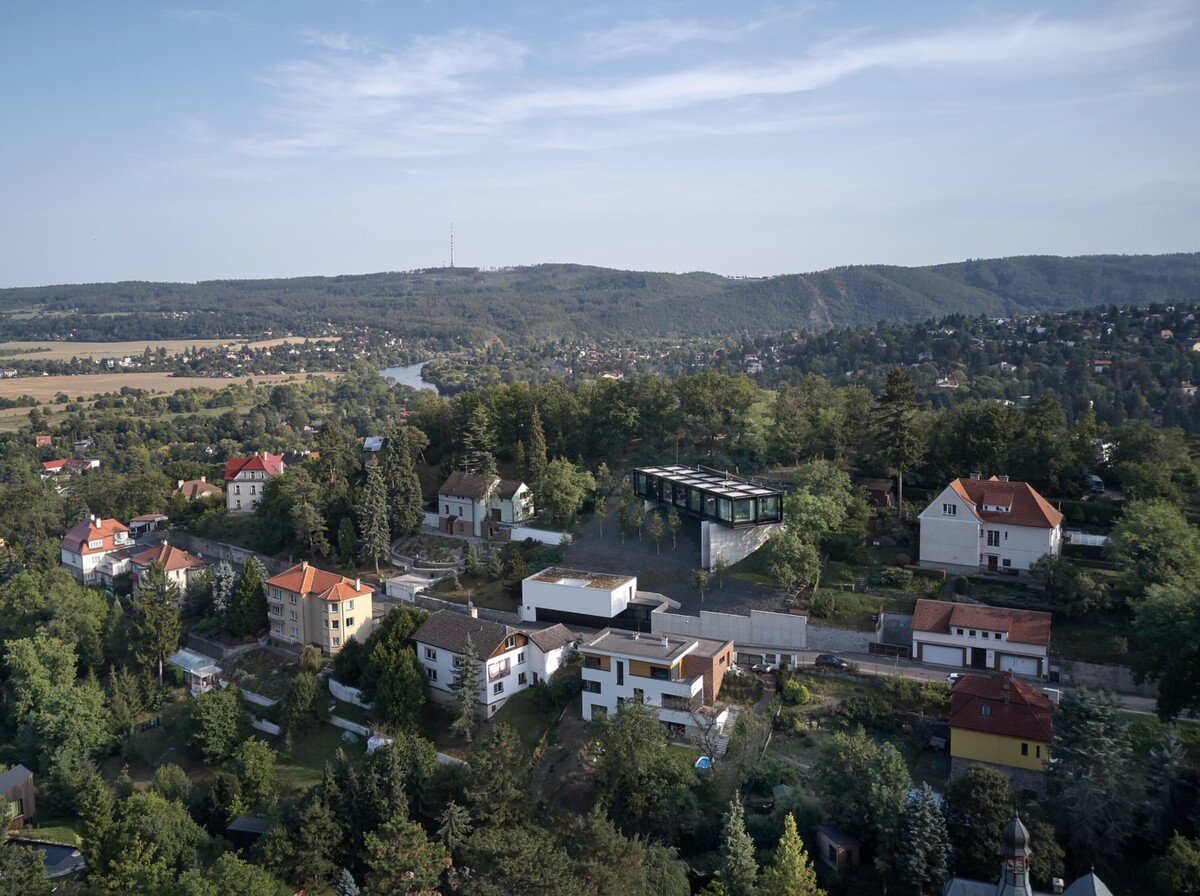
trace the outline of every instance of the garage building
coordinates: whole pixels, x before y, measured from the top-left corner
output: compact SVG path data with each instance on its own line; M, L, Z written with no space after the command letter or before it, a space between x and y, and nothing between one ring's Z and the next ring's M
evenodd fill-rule
M1043 678L1047 675L1051 632L1051 613L922 599L917 602L912 625L912 658L923 663L957 669L1005 671L1032 678Z

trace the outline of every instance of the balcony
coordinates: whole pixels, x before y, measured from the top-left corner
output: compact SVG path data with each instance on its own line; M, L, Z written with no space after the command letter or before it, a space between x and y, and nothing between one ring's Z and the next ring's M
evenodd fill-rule
M698 712L703 705L703 698L702 694L697 694L689 698L668 694L664 694L662 698L662 708L673 711L687 713Z
M511 671L511 666L508 660L493 668L489 666L488 673L488 683L494 682L509 675Z

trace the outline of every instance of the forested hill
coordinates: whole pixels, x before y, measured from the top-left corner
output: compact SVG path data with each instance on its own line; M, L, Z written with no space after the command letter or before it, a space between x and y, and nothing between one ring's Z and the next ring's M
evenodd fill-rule
M917 321L953 313L1000 315L1102 304L1147 304L1200 298L1200 253L1151 256L1023 257L972 261L918 268L877 265L843 267L815 273L738 280L707 273L672 274L624 271L568 264L486 270L464 268L332 277L214 281L189 284L134 282L57 286L0 290L0 337L11 339L97 339L198 338L282 332L316 335L331 328L382 327L402 336L465 342L496 336L506 341L564 336L694 336L867 325L880 321Z

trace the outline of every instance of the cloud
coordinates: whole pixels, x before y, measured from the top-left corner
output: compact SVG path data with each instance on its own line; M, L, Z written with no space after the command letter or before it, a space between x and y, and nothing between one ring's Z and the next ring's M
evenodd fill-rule
M364 39L356 38L344 33L321 32L315 29L302 29L298 34L301 41L306 44L340 52L367 53L372 47L371 43Z
M680 20L660 17L645 20L624 22L608 30L595 32L585 36L584 43L598 58L605 59L650 52L657 53L683 44L695 42L727 42L736 39L737 29L703 25L693 20Z
M206 8L176 8L165 12L169 17L181 22L200 25L213 25L218 24L231 25L243 28L253 27L254 23L243 15L232 11Z
M740 47L725 60L633 77L614 77L608 65L601 74L554 66L524 43L501 34L465 29L415 39L397 52L368 47L344 35L309 35L312 44L336 51L280 65L263 77L275 102L269 113L276 129L238 141L238 151L257 156L287 156L314 153L401 156L445 154L480 148L479 138L493 137L503 145L585 147L592 138L599 145L612 145L600 134L607 125L625 141L640 127L651 141L674 129L684 135L697 124L684 118L720 108L729 121L719 129L728 133L776 129L760 104L772 98L807 95L871 72L945 72L960 77L1009 79L1104 69L1125 56L1165 42L1193 25L1186 7L1167 6L1085 20L1065 20L1036 15L992 21L892 39L874 39L861 33L817 43L775 60L745 61L754 47ZM591 43L602 52L619 55L652 43L716 39L714 27L655 19L613 29ZM814 126L803 114L795 113L796 129Z

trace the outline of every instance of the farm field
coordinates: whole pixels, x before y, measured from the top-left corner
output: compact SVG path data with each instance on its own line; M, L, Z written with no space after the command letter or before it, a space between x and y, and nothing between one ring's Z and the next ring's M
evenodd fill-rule
M164 347L170 355L196 348L210 348L223 345L245 345L247 340L233 339L178 339L171 340L112 342L22 341L12 341L0 342L0 365L4 358L27 360L63 361L73 358L116 358L141 355L147 347L154 351ZM265 340L255 340L248 343L251 348L268 348L291 343L339 341L341 337L332 336L326 337L288 336Z
M0 379L0 397L13 398L27 395L41 402L52 401L60 391L72 398L85 397L118 391L123 387L127 387L161 393L173 393L181 389L200 388L219 389L232 384L242 384L249 378L262 385L303 379L310 375L335 376L337 372L279 374L230 378L208 377L174 377L165 372L138 373L86 374ZM26 416L29 409L23 409Z

